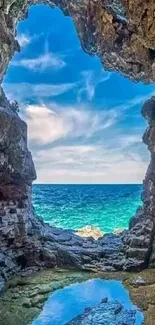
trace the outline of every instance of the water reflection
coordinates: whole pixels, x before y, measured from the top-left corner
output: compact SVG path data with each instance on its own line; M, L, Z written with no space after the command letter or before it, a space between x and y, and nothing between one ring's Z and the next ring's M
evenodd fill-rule
M108 297L108 300L116 300L122 303L126 309L137 309L137 316L135 325L142 325L143 315L132 303L129 296L129 292L125 289L120 281L110 280L93 279L85 282L71 285L62 289L58 290L53 294L51 294L49 298L46 302L43 309L38 318L33 321L31 325L63 325L78 315L84 312L85 308L89 307L93 307L98 305L104 297Z

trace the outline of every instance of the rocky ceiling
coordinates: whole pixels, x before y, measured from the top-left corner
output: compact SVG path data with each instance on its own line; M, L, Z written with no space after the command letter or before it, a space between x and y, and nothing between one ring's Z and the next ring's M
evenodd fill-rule
M142 81L145 83L151 83L155 81L155 0L51 0L0 0L0 78L2 79L8 65L15 51L19 49L19 45L15 39L17 22L23 19L27 16L29 6L33 4L42 3L60 7L65 14L71 16L74 21L83 49L91 55L96 55L100 57L105 69L119 71L124 75L135 81Z

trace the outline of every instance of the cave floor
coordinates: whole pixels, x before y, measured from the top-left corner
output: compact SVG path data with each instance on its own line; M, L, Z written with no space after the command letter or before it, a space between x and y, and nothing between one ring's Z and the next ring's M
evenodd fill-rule
M85 281L85 280L93 278L110 279L120 280L123 282L124 286L130 293L130 297L133 303L139 307L145 313L145 325L155 325L155 269L149 269L142 271L139 273L116 272L112 273L100 272L94 272L96 273L59 269L47 270L41 271L29 276L22 276L13 278L7 283L7 287L0 299L0 325L27 325L39 314L45 302L50 294L56 290L62 288L67 285L77 282Z

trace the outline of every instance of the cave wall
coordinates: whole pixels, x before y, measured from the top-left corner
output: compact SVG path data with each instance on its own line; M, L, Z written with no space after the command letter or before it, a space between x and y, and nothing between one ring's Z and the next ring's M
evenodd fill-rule
M10 274L26 267L47 267L62 266L84 268L96 267L105 270L121 270L140 269L148 266L150 262L155 266L155 174L154 170L155 160L155 99L153 98L144 105L142 112L143 116L148 120L149 126L144 136L144 141L151 153L151 160L144 183L143 200L143 208L138 210L137 215L130 221L130 229L121 236L109 235L97 241L81 239L70 231L63 231L59 229L50 228L35 216L31 200L31 187L36 175L31 155L27 147L27 126L20 118L14 108L9 102L1 87L0 92L0 277L6 278ZM37 0L0 0L0 78L1 84L9 63L15 52L20 50L16 37L17 22L28 17L28 9L31 4L46 3L52 7L59 6L65 15L71 16L74 21L81 44L84 50L91 55L97 55L106 69L119 72L135 81L142 81L147 84L155 81L155 4L153 0L52 0L41 1Z

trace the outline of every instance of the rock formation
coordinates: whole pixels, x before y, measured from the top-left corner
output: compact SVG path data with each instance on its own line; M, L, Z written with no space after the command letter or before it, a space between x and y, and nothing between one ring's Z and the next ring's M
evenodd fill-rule
M86 239L81 238L70 231L64 231L50 227L37 218L34 213L31 201L31 190L32 182L36 176L31 156L27 148L27 130L26 125L20 118L8 101L1 87L0 94L0 229L0 275L4 280L8 275L28 267L49 267L60 266L84 268L99 268L104 270L137 269L148 266L150 261L153 266L155 262L155 174L154 170L155 160L155 102L154 98L146 102L143 108L142 113L149 123L149 127L144 136L144 141L151 153L151 160L144 183L143 201L144 205L137 213L136 217L131 220L130 229L119 236L113 235L107 235L96 241L90 238ZM54 6L59 6L66 15L70 15L74 21L83 49L91 55L98 55L105 68L118 71L135 81L142 81L146 83L155 82L155 21L154 17L155 7L154 0L52 0L0 0L0 78L1 82L14 52L20 50L16 37L16 28L18 21L27 17L29 6L41 2Z
M116 301L112 301L108 302L109 301L105 298L97 307L89 308L87 308L83 314L79 316L78 316L74 319L66 324L67 325L77 325L81 324L82 325L97 325L95 324L102 325L106 324L109 325L118 325L116 324L123 325L135 325L136 321L136 311L134 310L126 310L121 303L120 303Z
M130 220L129 231L123 238L126 249L126 256L128 257L129 263L135 259L137 264L137 260L141 261L145 261L145 265L149 264L150 255L152 254L152 262L154 253L152 251L155 232L155 213L154 206L155 183L154 162L155 155L154 157L155 133L155 99L153 96L151 99L147 100L142 109L142 114L144 118L148 121L149 125L143 137L143 142L147 145L149 150L151 154L151 161L147 171L146 176L144 182L144 186L142 195L143 207L142 209L138 209L136 216Z
M87 225L81 228L76 230L76 234L80 236L81 237L91 237L95 239L97 239L102 238L104 234L100 229L101 228L93 226Z

